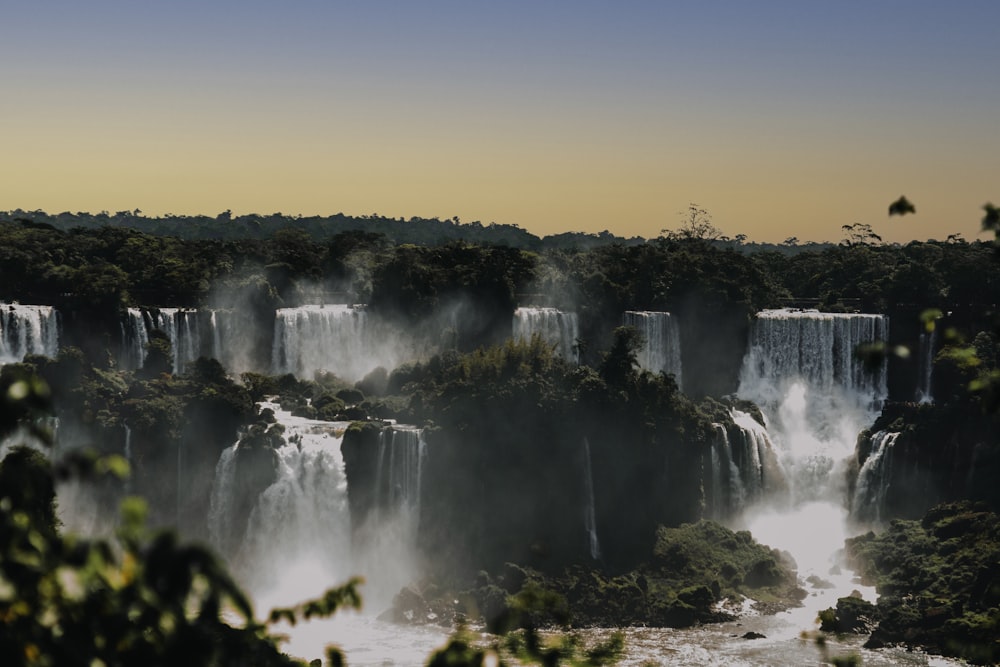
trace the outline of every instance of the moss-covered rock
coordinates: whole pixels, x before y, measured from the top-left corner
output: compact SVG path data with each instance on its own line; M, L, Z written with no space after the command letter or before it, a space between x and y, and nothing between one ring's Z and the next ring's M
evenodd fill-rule
M865 634L871 633L878 623L879 613L875 605L858 597L843 597L838 600L836 607L820 611L821 630L825 632Z

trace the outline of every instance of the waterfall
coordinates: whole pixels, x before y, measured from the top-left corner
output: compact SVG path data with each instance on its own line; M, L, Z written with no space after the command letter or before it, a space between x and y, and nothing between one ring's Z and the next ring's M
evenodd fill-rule
M210 498L210 503L207 521L211 542L222 554L229 554L233 552L232 541L233 532L238 533L242 540L242 531L235 525L236 467L236 457L237 443L223 450L216 466Z
M427 454L427 446L421 429L394 426L383 430L379 435L375 489L375 503L380 517L397 514L405 517L403 529L408 537L415 540L419 526L420 515L422 474Z
M54 358L58 353L58 314L52 306L27 305L0 303L0 364L15 363L22 361L26 355L42 355Z
M262 407L271 408L280 424L284 425L286 444L276 450L277 469L274 481L255 499L245 525L238 525L237 509L240 504L239 443L223 451L216 467L208 516L209 531L214 545L231 560L237 573L254 592L260 593L291 588L302 600L313 595L327 582L333 583L353 575L350 554L350 520L347 502L347 485L340 445L347 424L316 421L294 417L275 403L263 403Z
M575 313L567 313L554 308L544 307L522 307L516 309L513 316L512 331L513 338L519 340L529 340L536 334L545 342L554 346L555 353L572 362L578 362L578 354L576 348L576 341L579 335L577 317Z
M272 371L276 374L290 373L309 379L318 371L328 371L346 380L356 381L377 367L382 366L390 370L416 354L409 341L403 342L399 333L383 332L369 316L364 306L340 305L315 305L281 309L276 312L272 357Z
M854 355L855 348L862 344L888 340L888 319L881 315L820 313L816 311L773 310L757 314L740 375L738 397L754 401L760 407L788 486L787 493L773 494L768 489L763 500L771 503L748 514L744 522L758 540L791 553L798 563L800 576L808 572L836 582L836 595L844 595L851 591L852 582L830 572L831 558L848 535L846 502L846 471L858 434L872 421L886 394L886 371L884 365L871 374Z
M187 365L201 356L201 335L198 318L198 311L194 309L168 308L157 308L151 309L129 307L122 323L123 354L121 360L122 367L131 370L142 368L144 364L150 333L157 329L163 331L170 341L172 350L174 373L179 374L183 373Z
M128 308L121 325L122 339L122 352L120 363L123 368L132 370L143 367L145 356L145 350L148 344L148 335L142 311L137 308Z
M871 374L853 354L857 346L888 338L888 321L884 316L863 314L831 314L814 311L775 310L759 313L751 332L750 343L740 375L739 396L756 402L762 409L772 437L777 444L797 500L830 499L843 490L837 486L833 468L851 455L857 435L871 419L887 393L885 364Z
M209 330L202 335L208 343L203 343L208 354L213 358L219 361L228 372L234 375L258 369L260 365L256 348L259 325L253 313L246 309L210 309L201 321Z
M584 524L588 534L591 559L597 560L601 559L601 550L597 532L595 494L593 480L592 461L589 440L585 436L583 440L584 460L584 484L587 501L584 513Z
M637 359L640 367L654 373L673 374L678 387L682 387L680 341L679 329L676 318L668 312L634 311L626 311L623 316L623 324L637 329L642 335L644 340L642 348L638 352Z
M341 445L348 424L295 417L275 403L265 402L260 407L273 409L277 423L283 427L286 444L274 450L276 465L274 481L255 498L250 498L249 514L240 526L240 506L248 507L242 493L239 442L223 451L216 466L207 521L212 543L229 559L240 580L257 597L283 604L312 597L325 587L336 585L355 575L364 575L366 608L378 609L403 587L415 579L418 573L414 546L420 511L421 477L428 450L420 429L401 427L388 428L379 444L378 486L383 490L379 498L385 508L366 529L358 542L353 542L347 488L347 480Z
M871 450L860 470L851 504L851 514L856 519L878 523L884 520L885 501L889 487L892 468L893 447L900 434L899 432L878 431L871 436Z
M715 434L710 451L711 463L709 516L717 520L725 517L727 513L726 500L723 494L723 480L724 472L723 468L725 464L727 474L732 463L728 460L729 454L728 432L723 424L713 422L713 427ZM732 475L728 473L725 479L732 479Z
M711 447L712 470L711 485L711 514L714 518L723 519L745 509L754 502L784 487L785 475L772 442L765 428L747 413L734 409L729 412L734 424L733 433L722 424L714 424L716 436Z
M933 403L932 386L933 365L937 334L936 329L928 333L920 333L918 347L918 384L915 395L915 400L921 403Z
M874 373L869 373L855 357L855 350L858 345L888 340L888 318L882 315L860 314L836 314L782 309L759 312L751 330L750 345L740 376L740 393L749 391L766 402L776 402L787 389L788 383L801 381L814 392L828 394L838 388L864 400L870 407L884 399L887 392L887 373L885 363Z

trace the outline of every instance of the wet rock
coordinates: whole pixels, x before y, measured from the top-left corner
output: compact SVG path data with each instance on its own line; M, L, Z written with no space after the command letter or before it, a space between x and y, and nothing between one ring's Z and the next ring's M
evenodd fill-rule
M830 589L834 588L834 584L824 579L815 575L812 575L806 578L806 582L810 584L813 588L820 589Z

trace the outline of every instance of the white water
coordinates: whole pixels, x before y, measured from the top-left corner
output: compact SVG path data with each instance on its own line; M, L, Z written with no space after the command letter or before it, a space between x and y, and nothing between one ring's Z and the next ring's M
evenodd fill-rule
M712 444L711 454L712 466L710 482L709 515L717 519L724 520L741 512L766 498L775 499L778 494L787 490L786 474L779 459L779 455L765 428L747 413L734 409L729 412L736 428L733 434L722 424L715 424L716 436Z
M376 492L376 507L390 515L395 514L406 514L409 525L407 532L411 533L414 540L419 527L422 473L427 454L427 446L421 429L402 427L391 427L382 431L379 435L379 445L377 459Z
M379 448L380 474L377 483L383 490L384 509L360 530L357 541L352 536L345 470L340 448L347 423L322 422L293 416L275 403L263 403L284 427L287 444L277 450L278 462L277 478L257 499L245 526L234 526L238 490L236 445L224 450L217 465L208 518L212 543L228 559L239 581L254 599L260 614L276 606L287 606L312 598L358 574L367 580L360 590L365 601L365 616L345 612L333 619L277 628L290 636L289 652L306 658L321 657L323 645L332 642L349 649L349 664L412 664L416 654L422 658L447 638L443 629L403 628L373 619L389 605L394 594L417 578L420 572L414 558L414 541L419 523L421 472L427 451L420 430L398 426L388 431Z
M885 501L889 486L894 444L901 433L895 432L879 431L871 435L872 448L859 472L854 494L851 503L852 518L877 524L884 522Z
M144 366L150 333L157 329L165 333L171 342L173 369L175 374L179 374L185 371L186 366L201 356L202 347L198 311L194 309L172 308L128 308L122 326L122 354L121 363L123 368L134 370Z
M676 318L668 312L640 311L626 311L623 316L623 325L634 327L643 335L643 347L638 351L637 358L640 368L656 373L673 374L678 387L682 387L680 336Z
M750 530L758 541L789 552L798 563L800 580L812 576L832 584L830 589L813 590L802 609L792 613L804 630L814 628L817 610L834 605L837 598L858 590L873 601L874 589L865 589L836 569L835 557L849 533L845 498L847 461L853 453L859 432L872 422L887 390L884 368L868 376L853 354L856 346L887 338L887 319L878 315L834 315L808 311L779 310L761 312L753 326L750 343L741 373L739 396L757 402L764 414L776 456L776 470L782 470L788 488L777 494L769 490L755 507L748 507L739 523Z
M370 317L363 306L339 305L314 305L280 309L276 313L272 357L272 372L276 374L291 373L304 378L312 378L317 371L328 371L347 381L357 381L379 366L392 370L403 362L422 357L422 349L404 332L389 330Z
M569 313L548 307L522 307L515 310L512 325L512 335L515 340L529 340L536 334L545 342L553 346L556 353L565 359L574 362L578 361L576 343L579 333L576 313Z
M210 333L211 346L210 351L211 357L219 361L230 374L236 375L256 369L254 350L257 327L253 317L247 310L227 309L210 309L207 320Z
M22 361L26 355L43 355L54 358L57 354L59 337L57 313L53 307L46 306L0 303L0 365Z
M583 441L584 459L584 483L587 502L584 511L584 524L588 534L589 549L591 558L595 560L600 560L601 556L600 544L597 531L595 494L594 490L591 452L588 438L584 437Z

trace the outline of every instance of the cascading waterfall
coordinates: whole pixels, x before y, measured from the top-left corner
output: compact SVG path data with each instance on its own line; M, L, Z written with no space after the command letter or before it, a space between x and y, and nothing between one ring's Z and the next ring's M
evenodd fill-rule
M770 435L778 446L793 494L793 503L809 500L836 500L844 491L832 469L851 455L858 433L872 420L886 393L886 373L884 364L873 373L868 373L853 353L859 345L888 339L888 321L884 316L861 314L831 314L814 311L774 310L760 313L751 331L750 345L740 375L739 396L756 402L764 413Z
M327 582L332 585L353 575L350 547L350 520L347 499L347 484L340 447L346 424L323 422L294 417L275 403L264 403L261 407L273 409L277 421L285 427L286 444L276 450L276 479L256 499L245 525L237 525L240 487L238 476L238 444L226 449L220 456L212 489L208 521L213 544L232 562L241 579L257 595L277 594L302 599L312 596Z
M638 311L626 311L623 316L623 325L635 327L642 335L644 340L642 348L638 352L637 359L640 367L654 373L662 372L673 375L678 386L682 388L680 337L677 319L668 312Z
M920 333L918 344L918 385L915 396L915 400L921 403L933 403L932 384L933 365L937 334L936 329L928 333Z
M740 375L739 397L755 401L762 411L788 484L788 492L765 498L771 505L748 512L744 521L759 541L791 552L799 564L800 576L809 573L836 581L835 591L841 596L852 590L849 578L842 581L830 573L830 559L848 535L844 477L858 434L872 421L887 392L885 366L870 374L853 353L859 345L888 339L888 320L885 316L866 314L831 314L814 311L776 310L759 312L751 330L750 343Z
M564 312L551 307L522 307L516 309L513 316L512 335L515 340L529 340L536 334L545 342L554 346L556 353L565 359L574 362L578 361L576 342L579 332L576 314Z
M871 450L859 472L854 494L851 500L851 514L856 520L880 523L884 520L885 501L889 487L894 445L900 434L899 432L879 431L871 435Z
M729 411L735 427L733 434L722 424L714 424L716 435L711 448L712 471L711 478L711 516L718 519L724 519L745 509L753 503L785 486L785 475L766 429L747 413L734 409Z
M15 363L22 361L26 355L43 355L53 358L57 356L59 335L58 326L58 316L56 310L50 306L28 305L0 303L0 364Z
M122 325L123 351L121 363L124 368L135 370L143 367L150 334L153 330L159 329L165 333L170 341L172 350L174 372L179 374L184 372L186 366L201 355L201 335L198 318L198 311L194 309L170 308L128 308Z
M597 560L601 558L600 542L598 538L596 518L596 508L593 477L591 452L588 437L583 437L584 465L584 484L587 501L584 514L584 524L588 534L591 559Z
M341 305L313 305L281 309L276 312L272 357L272 371L276 374L291 373L301 377L311 378L317 371L328 371L346 380L356 381L379 366L391 369L415 356L414 345L401 341L405 338L396 333L383 332L369 316L364 306Z
M276 450L276 478L255 500L244 525L239 525L240 488L239 443L223 451L216 467L208 519L210 536L214 545L231 561L240 578L256 597L274 604L286 604L315 596L317 590L340 584L353 575L364 575L366 608L378 609L386 605L394 594L417 577L414 546L420 511L421 477L428 450L420 429L395 426L387 430L380 444L377 487L384 511L375 513L358 542L353 542L345 466L340 447L348 424L295 417L275 403L262 403L261 408L270 408L284 431L285 445Z

